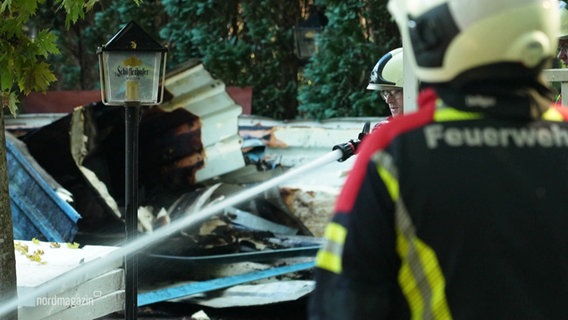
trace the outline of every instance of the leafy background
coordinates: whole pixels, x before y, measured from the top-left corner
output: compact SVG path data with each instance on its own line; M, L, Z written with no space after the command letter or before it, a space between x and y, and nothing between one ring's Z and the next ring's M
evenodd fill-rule
M105 43L129 21L135 21L151 35L169 48L167 69L171 70L192 59L199 59L210 73L228 86L253 87L252 110L253 114L280 119L312 119L319 120L336 117L387 116L389 111L376 93L365 89L371 69L382 55L401 44L400 35L386 8L387 0L194 0L86 1L67 1L92 6L82 17L70 17L63 5L66 1L56 0L20 0L24 2L37 4L37 15L31 15L20 26L37 41L49 37L57 46L46 46L42 55L4 51L10 54L38 57L33 75L26 77L39 83L21 92L52 90L94 90L100 88L96 48ZM294 46L294 26L308 18L310 12L319 12L327 18L328 23L318 38L318 52L306 62L296 56ZM0 22L0 33L7 27L5 22ZM7 82L1 90L5 92L10 79L1 78ZM70 24L70 19L82 18L78 23Z

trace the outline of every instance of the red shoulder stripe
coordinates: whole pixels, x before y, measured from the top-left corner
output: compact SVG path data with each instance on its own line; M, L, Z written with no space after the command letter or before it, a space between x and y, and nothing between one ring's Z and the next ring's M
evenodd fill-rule
M552 105L552 108L554 108L559 111L562 115L564 120L568 121L568 107L560 104L555 103L555 104Z
M370 134L364 138L359 147L357 158L338 197L335 208L336 213L348 213L352 209L366 174L368 164L371 160L371 158L376 152L385 148L400 134L424 125L432 121L435 109L435 102L437 98L433 91L426 91L421 94L419 102L423 103L419 111L399 117L393 119L389 122L379 127Z

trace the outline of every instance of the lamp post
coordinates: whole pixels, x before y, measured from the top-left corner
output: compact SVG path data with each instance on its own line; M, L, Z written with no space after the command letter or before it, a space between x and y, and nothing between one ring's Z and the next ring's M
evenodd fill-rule
M140 107L161 104L163 96L163 81L165 77L165 69L167 49L154 40L139 26L133 22L128 22L110 41L98 48L102 103L106 105L125 106L125 236L127 243L137 237L138 181L138 164L139 152L138 143L139 137ZM138 266L137 255L134 253L124 258L125 278L125 319L137 319L137 300Z

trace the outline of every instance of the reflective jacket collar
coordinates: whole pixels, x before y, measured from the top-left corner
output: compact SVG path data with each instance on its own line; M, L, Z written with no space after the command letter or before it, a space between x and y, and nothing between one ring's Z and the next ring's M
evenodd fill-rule
M460 110L470 112L480 112L492 117L498 118L521 119L539 119L554 101L554 93L549 87L540 82L536 81L532 83L484 83L461 88L457 88L444 85L437 85L433 87L437 95L445 104Z

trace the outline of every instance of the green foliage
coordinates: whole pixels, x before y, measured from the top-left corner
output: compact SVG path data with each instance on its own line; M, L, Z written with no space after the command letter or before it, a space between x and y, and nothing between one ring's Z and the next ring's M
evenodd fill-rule
M7 107L12 114L16 113L19 94L27 95L32 91L44 92L53 81L57 80L46 60L50 55L59 53L56 43L56 36L46 29L40 29L35 38L29 33L30 29L27 24L36 13L40 6L46 4L46 0L22 0L18 1L3 1L0 7L2 18L0 22L0 70L0 86L2 109ZM70 0L55 0L48 3L55 5L58 9L63 8L66 16L65 22L68 27L82 17L93 5L94 1Z
M184 1L164 0L163 5L170 20L162 30L161 36L169 42L173 66L189 59L200 59L206 68L213 76L222 80L229 86L252 86L254 91L252 107L255 114L287 119L294 118L296 114L296 79L299 60L294 55L292 29L300 13L299 2L272 0L259 1L219 0Z
M365 89L371 68L383 54L400 45L398 31L386 9L386 0L318 0L316 4L327 7L325 13L329 21L324 33L319 38L319 52L305 65L295 56L293 27L308 16L308 8L315 0L282 1L278 0L86 0L14 0L2 2L0 9L5 20L0 23L0 34L3 40L0 44L0 83L4 105L15 106L19 95L32 91L59 90L91 90L99 88L99 78L96 48L110 40L122 26L133 20L157 40L169 47L167 68L171 70L192 59L199 59L210 73L227 85L253 88L253 113L280 119L310 118L315 119L349 116L379 116L388 114L388 110L376 92ZM29 36L33 30L39 30L32 41ZM73 23L81 19L81 24Z
M51 85L50 90L90 90L99 88L99 76L97 56L96 52L98 47L110 40L120 29L130 21L134 21L152 36L158 40L158 32L164 18L163 9L159 1L124 0L120 1L108 0L99 0L90 12L85 14L81 24L76 24L68 29L66 25L66 15L61 10L54 10L49 6L43 6L39 8L38 15L33 19L33 23L36 28L44 28L49 27L57 37L57 46L61 51L61 55L51 55L48 60L59 80Z
M400 45L400 39L392 34L385 35L383 30L375 30L376 26L384 27L385 21L389 22L390 18L385 7L386 2L377 0L365 2L358 0L323 0L319 2L327 7L326 13L329 22L323 33L318 39L318 50L304 70L304 79L299 90L298 99L301 103L299 109L303 117L308 118L322 119L334 117L383 116L388 115L388 110L376 91L366 91L369 76L373 66L383 54ZM394 23L390 21L395 29Z
M78 1L68 1L62 0L61 5L65 10L67 14L65 24L68 29L71 24L75 24L79 19L83 19L85 16L85 12L90 10L97 1L98 0Z

